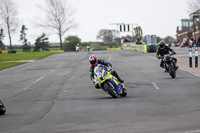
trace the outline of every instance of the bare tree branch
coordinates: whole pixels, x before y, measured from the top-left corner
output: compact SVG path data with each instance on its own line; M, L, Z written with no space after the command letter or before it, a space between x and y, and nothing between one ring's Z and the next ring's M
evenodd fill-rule
M14 34L18 26L19 22L17 18L17 11L15 3L11 0L1 0L0 3L0 19L3 26L6 27L7 30L10 43L10 48L12 52L12 45L11 34Z
M115 30L101 29L98 34L97 37L97 39L100 39L104 41L104 43L108 44L113 42L116 37L117 39L118 32Z
M40 19L40 23L36 25L38 25L42 27L51 31L59 36L60 40L60 45L61 49L63 49L62 42L62 37L65 33L71 29L76 28L78 25L74 22L73 18L74 12L73 8L67 2L67 0L46 0L46 7L43 7L39 6L40 9L46 14L46 18L44 19Z
M199 8L200 10L200 0L188 0L187 2L188 8L187 12L190 14L198 10Z

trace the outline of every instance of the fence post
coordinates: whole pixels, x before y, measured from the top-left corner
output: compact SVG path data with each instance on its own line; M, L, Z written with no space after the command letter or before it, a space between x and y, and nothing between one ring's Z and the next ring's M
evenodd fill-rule
M189 67L192 67L192 47L190 45L189 50Z
M196 44L195 51L195 67L198 67L198 46Z

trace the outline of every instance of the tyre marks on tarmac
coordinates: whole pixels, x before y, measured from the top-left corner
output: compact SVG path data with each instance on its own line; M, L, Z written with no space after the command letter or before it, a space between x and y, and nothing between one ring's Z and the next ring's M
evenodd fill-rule
M54 69L45 75L42 76L37 79L30 84L23 89L26 90L32 86L34 84L40 81L46 77L52 74L57 70L61 68L63 65L60 65L55 68L57 69Z

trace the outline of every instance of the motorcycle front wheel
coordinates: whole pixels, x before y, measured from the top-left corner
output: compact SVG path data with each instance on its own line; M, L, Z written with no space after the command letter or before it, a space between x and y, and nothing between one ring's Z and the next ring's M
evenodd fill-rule
M104 89L107 90L108 94L110 94L113 98L117 98L118 96L117 92L116 91L115 87L110 81L106 81L108 82L104 83Z
M124 88L123 87L121 97L126 97L127 93L127 90Z
M169 65L169 73L172 78L175 78L176 76L175 70L173 65L171 65L173 64Z

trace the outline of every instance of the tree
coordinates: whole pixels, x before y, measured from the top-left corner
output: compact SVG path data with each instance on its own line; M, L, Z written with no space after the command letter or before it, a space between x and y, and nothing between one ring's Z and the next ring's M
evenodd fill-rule
M51 31L59 36L60 44L60 48L63 49L62 38L63 35L68 31L73 28L76 28L77 26L73 19L74 12L71 6L67 2L67 0L46 0L46 7L39 7L46 13L46 17L45 20L43 20L41 19L40 25L39 23L38 25Z
M113 30L101 29L98 34L97 36L97 40L98 39L104 40L102 41L106 44L112 43L113 42L116 37L117 39L117 36L119 32L118 32L115 30Z
M3 47L5 47L3 42L2 41L5 36L4 37L3 29L1 29L0 32L0 50L3 49L5 48Z
M8 34L10 45L10 49L12 52L12 41L11 39L12 33L13 35L16 30L18 26L17 11L15 3L11 0L1 0L0 3L0 16L1 24L5 27L6 27Z
M175 38L171 36L168 36L164 38L165 43L172 43L176 42L176 39Z
M69 37L65 38L64 45L64 50L72 51L76 51L75 50L76 45L81 43L81 39L77 36L67 36Z
M200 0L188 0L187 3L188 7L188 11L190 14L200 9Z
M114 39L114 43L116 43L118 45L122 44L121 43L121 39L122 38L118 37Z
M161 40L163 40L161 37L157 36L157 40L158 44Z
M26 36L26 35L25 31L28 30L25 26L26 25L23 25L21 30L20 41L22 41L23 44L22 49L23 47L23 52L30 52L30 46L27 44L30 44L30 42L28 43Z
M49 51L49 49L47 49L49 42L48 43L48 39L49 38L45 37L46 35L44 32L41 36L36 39L36 41L34 51L39 51L40 49L40 48L44 51Z

